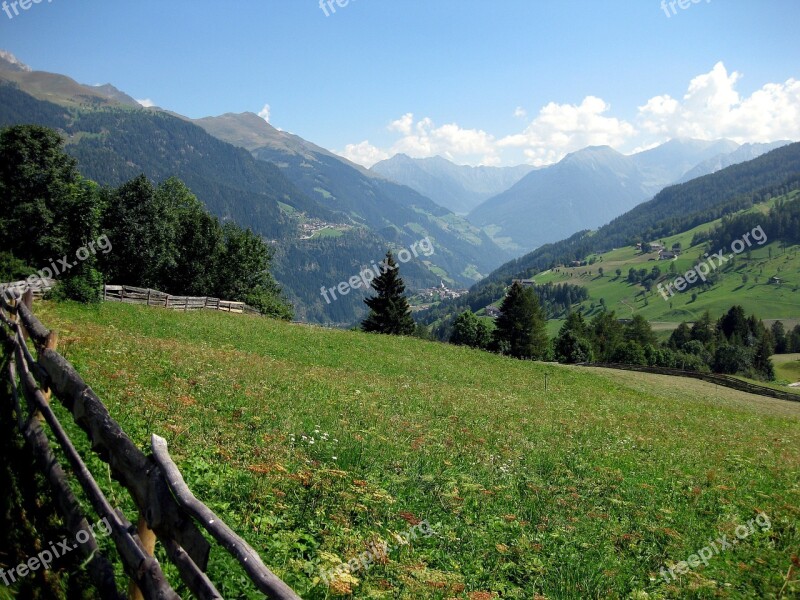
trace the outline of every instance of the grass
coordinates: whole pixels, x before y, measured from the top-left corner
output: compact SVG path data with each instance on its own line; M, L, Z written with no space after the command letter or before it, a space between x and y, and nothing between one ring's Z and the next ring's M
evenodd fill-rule
M343 230L333 227L327 227L318 231L317 231L312 235L311 239L330 238L337 238L343 236L344 234Z
M614 310L620 318L628 318L639 313L654 324L664 337L682 321L693 321L708 310L715 319L735 304L742 305L746 312L756 314L763 319L781 319L788 325L800 316L800 246L784 247L777 242L759 245L753 241L749 254L744 252L715 271L722 279L711 289L698 292L696 299L692 299L692 291L678 292L664 300L655 287L646 297L639 294L645 289L640 284L629 284L626 279L630 268L651 270L655 265L661 269L663 276L661 283L665 286L694 267L706 251L703 245L691 246L692 237L697 233L709 230L720 221L712 221L663 240L668 249L675 243L680 243L683 249L680 257L673 261L657 261L658 253L640 254L633 246L615 249L603 254L593 255L594 264L584 267L562 267L535 276L536 283L570 283L587 287L591 298L582 305L590 315L592 303L598 311L601 298L610 310ZM800 197L800 192L793 193L774 199L741 212L765 212L779 200L792 200ZM781 286L769 284L769 279L774 276L780 276L784 281ZM667 272L674 264L675 274ZM616 269L620 269L623 273L617 278ZM603 268L604 276L600 276L598 268ZM730 254L730 246L725 249Z
M668 273L672 261L649 261L652 256L636 254L634 248L613 251L619 257L612 261L602 255L602 261L586 267L563 268L535 277L537 283L570 283L587 287L591 298L583 304L587 313L592 314L591 304L599 311L599 299L604 299L609 309L615 311L620 318L628 318L639 313L650 321L662 324L668 329L672 329L682 321L693 321L708 310L715 319L735 304L742 305L746 312L757 314L760 318L782 320L787 323L798 318L800 311L800 246L791 246L785 250L776 243L763 246L753 251L749 259L743 254L738 256L734 265L720 268L722 277L719 283L707 291L699 291L695 300L690 291L675 294L664 300L655 287L646 298L639 293L644 289L638 284L629 284L626 279L629 268L652 270L657 265L670 282L693 267L700 253L700 247L691 248L675 261L675 276ZM785 280L781 286L769 284L769 278L777 274ZM618 268L624 271L619 279L614 271ZM604 268L604 276L599 276L598 267ZM747 283L743 283L743 275L747 276Z
M306 599L352 594L356 598L607 598L777 598L800 542L800 405L752 396L691 380L516 361L473 350L417 340L324 329L211 312L185 314L118 304L95 307L44 302L34 308L45 324L60 332L60 346L139 447L147 448L151 431L165 437L192 490L256 547L268 564ZM772 524L673 582L660 578L660 569L687 559L714 538L729 535L762 511ZM320 582L319 570L356 557L378 540L397 546L387 559L328 588ZM243 582L240 571L215 550L211 562L225 598L259 598ZM394 537L423 518L436 534L401 545ZM787 582L783 598L798 597L800 582ZM130 507L123 492L109 489L118 506Z
M793 383L800 382L800 354L784 354L782 355L774 355L772 358L776 373L776 379L787 383Z

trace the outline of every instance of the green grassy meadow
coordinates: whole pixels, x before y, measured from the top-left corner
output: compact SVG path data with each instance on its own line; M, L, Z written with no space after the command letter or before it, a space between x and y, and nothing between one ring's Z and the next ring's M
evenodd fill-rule
M632 245L585 258L594 260L594 264L583 267L563 267L535 275L536 284L555 283L569 283L586 287L591 297L582 305L587 314L592 315L601 309L600 300L604 300L609 310L614 310L620 318L628 318L639 313L649 321L662 340L682 321L692 322L708 310L715 319L736 304L766 320L782 320L790 328L800 316L800 246L787 246L767 240L762 246L753 242L749 253L743 252L715 271L723 276L717 285L705 291L698 291L696 300L692 298L692 291L678 292L664 299L655 286L647 296L639 295L644 289L641 285L628 283L626 279L630 268L650 270L657 265L665 276L664 282L671 282L694 267L706 251L703 245L691 246L693 236L718 224L719 220L709 222L677 235L654 241L663 241L667 249L680 242L683 251L675 261L659 261L657 252L642 254ZM755 206L741 213L760 212L765 213L779 200L791 201L800 196L800 191ZM564 320L555 319L548 322L548 333L553 337ZM783 279L781 286L768 283L773 275ZM622 271L621 277L616 275L616 268ZM675 274L668 272L673 263ZM600 276L599 268L605 272Z
M788 383L795 383L800 382L800 354L786 354L782 355L777 355L772 357L773 363L775 365L776 379Z
M756 397L692 380L518 361L473 350L406 338L393 338L210 312L188 314L110 303L94 307L44 302L34 306L39 318L60 333L60 348L107 405L111 413L140 447L148 449L150 432L163 435L193 491L257 549L268 564L304 598L548 598L800 598L800 580L786 577L793 557L800 551L800 404ZM659 570L683 562L714 539L728 535L763 512L771 525L674 580L664 581ZM326 587L319 572L359 555L380 540L397 547L383 560ZM211 572L225 598L258 598L235 565L214 549ZM394 536L425 519L436 532L403 545ZM107 477L99 477L116 505L130 509L130 501ZM96 474L106 471L93 459Z

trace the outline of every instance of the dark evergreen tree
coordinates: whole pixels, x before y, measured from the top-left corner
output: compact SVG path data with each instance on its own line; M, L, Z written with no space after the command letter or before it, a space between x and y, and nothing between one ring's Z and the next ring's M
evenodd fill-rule
M649 345L654 345L658 342L649 322L643 317L637 314L629 322L625 324L624 329L623 336L626 341L632 341L642 347Z
M571 312L562 326L554 342L554 358L560 362L570 364L593 361L593 355L592 343L588 340L589 334L588 325L580 312Z
M740 305L732 306L730 310L718 320L717 328L725 337L728 341L741 344L746 342L751 331L744 310Z
M363 331L386 334L401 335L412 335L416 329L408 301L404 294L405 290L404 281L400 278L398 267L390 250L382 264L382 274L372 281L371 287L377 292L376 296L368 298L364 301L370 309L370 313L361 325Z
M695 322L691 329L691 339L699 341L707 347L711 345L715 338L715 332L710 314L707 310L698 321Z
M781 321L775 321L770 329L774 340L775 346L774 352L777 354L783 354L788 352L788 340L784 326Z
M542 308L537 297L532 289L515 282L510 288L501 306L501 314L496 321L496 328L493 335L496 348L502 353L511 355L516 358L538 360L545 356L549 345Z
M752 362L755 373L758 377L768 381L772 381L776 378L773 364L770 358L773 350L771 340L766 336L762 336L756 344Z
M617 319L614 312L604 311L595 316L590 325L594 350L595 359L599 361L606 362L610 360L615 348L623 341L623 328Z
M688 327L687 323L683 322L672 332L667 343L669 347L675 350L682 350L687 343L692 340L690 328Z

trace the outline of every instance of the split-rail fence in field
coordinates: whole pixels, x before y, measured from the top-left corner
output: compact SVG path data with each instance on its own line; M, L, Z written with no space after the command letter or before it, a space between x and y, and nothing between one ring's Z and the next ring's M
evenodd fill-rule
M211 546L201 530L205 531L237 560L256 588L270 598L299 600L299 596L265 566L259 555L192 494L169 455L165 441L154 434L151 439L151 454L145 455L110 415L106 407L73 367L56 349L58 336L43 325L32 313L33 292L29 290L23 296L17 292L0 296L0 341L6 357L2 377L7 378L11 411L3 411L14 416L15 423L49 486L65 526L76 539L81 540L80 532L90 532L87 517L71 487L67 471L76 479L97 517L108 524L118 558L131 582L125 595L118 590L112 563L91 538L78 549L85 558L87 572L102 599L117 600L128 598L175 600L179 598L154 555L156 542L160 543L186 587L196 599L209 600L222 598L206 572ZM51 396L57 398L88 437L93 451L109 466L113 477L130 493L138 512L131 521L122 511L113 507L84 462L50 405ZM62 451L68 465L62 466L51 446L46 424Z
M228 301L210 297L174 296L157 290L121 285L105 285L103 293L103 300L160 307L181 311L199 310L206 309L242 314L261 315L259 311L243 302Z

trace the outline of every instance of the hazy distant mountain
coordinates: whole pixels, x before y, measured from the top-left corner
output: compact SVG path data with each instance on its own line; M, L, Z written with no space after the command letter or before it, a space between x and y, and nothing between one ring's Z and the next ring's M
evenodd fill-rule
M682 138L669 141L655 148L629 156L622 155L608 147L584 149L567 156L559 163L530 173L509 190L484 202L468 215L468 220L488 232L498 244L511 249L531 249L566 237L578 231L597 228L652 197L667 186L686 181L757 157L786 143L740 145L730 140L707 141Z
M666 186L675 182L688 171L700 163L716 156L729 154L738 148L739 144L729 140L708 141L684 138L676 138L652 149L629 156L640 170L643 178L643 183L652 196Z
M140 108L139 104L136 100L109 84L98 86L92 86L81 84L64 75L35 71L20 61L11 53L4 51L0 51L0 82L4 81L16 84L21 90L38 99L64 106L80 106L125 105Z
M484 201L510 188L535 167L527 165L503 168L482 166L478 167L457 165L441 157L414 159L402 153L376 164L370 170L398 183L408 186L441 205L458 214L466 214Z
M741 146L732 152L728 153L722 153L702 162L684 174L676 183L683 183L702 176L714 173L727 167L754 159L768 152L792 143L791 141L778 141L770 143L748 143Z
M587 148L569 155L555 165L531 172L510 189L486 201L468 215L468 219L473 223L486 229L496 241L508 247L530 249L568 236L577 231L599 226L653 195L644 182L644 177L634 161L608 146Z

